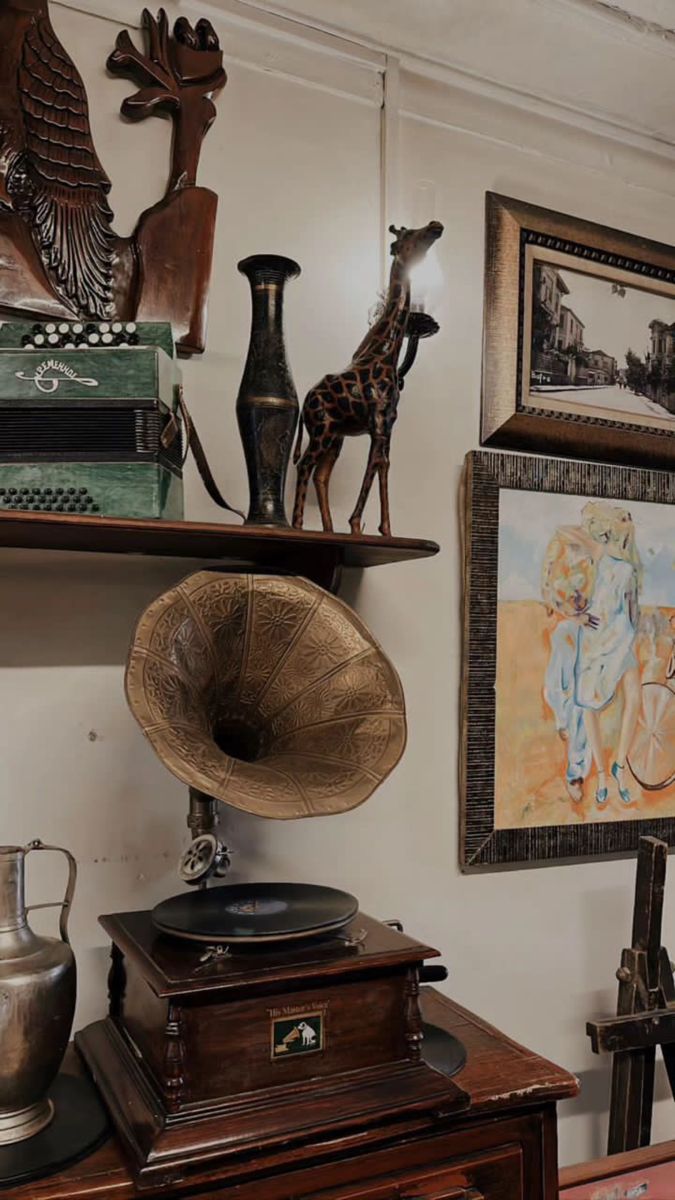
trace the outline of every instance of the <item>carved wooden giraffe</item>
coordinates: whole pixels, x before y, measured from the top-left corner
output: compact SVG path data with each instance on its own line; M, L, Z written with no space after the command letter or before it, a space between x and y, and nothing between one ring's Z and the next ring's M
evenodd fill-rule
M388 485L390 439L396 416L400 389L398 362L410 306L409 270L422 259L444 230L440 222L433 221L418 230L389 228L395 236L391 249L393 260L384 310L358 347L348 368L340 374L327 375L308 393L304 403L294 455L298 470L293 526L302 528L308 484L313 475L324 531L333 529L328 499L329 480L346 436L370 435L371 441L369 456L359 496L349 523L353 534L360 534L363 511L376 473L379 479L381 510L380 533L390 536ZM309 435L308 447L300 458L304 427Z

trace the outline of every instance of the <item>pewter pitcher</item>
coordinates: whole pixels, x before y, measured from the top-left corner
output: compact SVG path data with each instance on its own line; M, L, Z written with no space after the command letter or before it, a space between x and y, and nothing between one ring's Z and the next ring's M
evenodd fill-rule
M76 862L68 851L36 841L26 847L0 846L0 1145L18 1142L35 1135L48 1125L53 1115L53 1105L47 1093L58 1072L68 1044L74 1013L76 990L75 960L68 941L67 925L76 879ZM60 940L36 936L28 926L24 892L25 857L28 853L36 850L55 850L66 855L69 865L69 876L64 900L54 905L35 905L34 908L60 907Z

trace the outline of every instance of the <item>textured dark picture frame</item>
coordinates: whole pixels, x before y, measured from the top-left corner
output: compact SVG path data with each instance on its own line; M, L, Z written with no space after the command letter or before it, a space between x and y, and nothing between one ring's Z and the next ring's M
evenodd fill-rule
M636 288L650 279L675 286L675 247L669 246L490 192L486 194L486 231L482 395L480 444L671 470L675 468L675 421L672 432L643 425L579 413L556 412L522 403L525 311L525 256L529 246L575 257L585 263L597 263L600 277L604 266L634 274Z
M675 505L675 476L669 473L480 451L466 455L462 491L464 526L463 651L461 693L460 806L460 865L463 870L504 864L568 860L614 854L628 854L637 850L640 836L652 835L671 843L675 841L675 817L499 830L495 828L495 758L499 496L502 489L542 492ZM675 550L675 511L673 522ZM524 514L528 504L524 495Z

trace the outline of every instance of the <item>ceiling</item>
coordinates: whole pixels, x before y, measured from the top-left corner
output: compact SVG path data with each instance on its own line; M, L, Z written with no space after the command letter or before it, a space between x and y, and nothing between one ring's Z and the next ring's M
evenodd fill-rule
M675 145L675 0L622 0L621 4L603 0L245 0L250 6L271 10L369 44L419 58L507 88L610 122L616 127Z

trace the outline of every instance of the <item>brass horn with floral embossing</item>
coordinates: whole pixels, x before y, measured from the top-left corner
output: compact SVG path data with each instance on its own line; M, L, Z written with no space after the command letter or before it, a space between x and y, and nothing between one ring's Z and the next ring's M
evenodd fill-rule
M396 671L360 618L346 604L305 579L202 571L192 575L154 601L139 620L129 655L125 684L130 707L157 754L173 774L196 791L257 815L275 818L294 818L342 813L363 803L395 767L406 745L405 697Z

